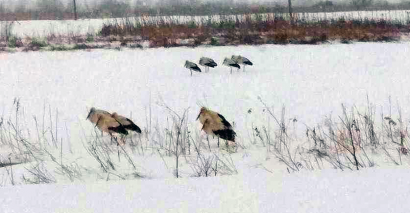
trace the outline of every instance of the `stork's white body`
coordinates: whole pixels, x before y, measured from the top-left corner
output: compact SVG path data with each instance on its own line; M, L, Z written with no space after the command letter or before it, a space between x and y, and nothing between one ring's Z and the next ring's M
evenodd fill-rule
M249 59L240 55L232 55L231 59L237 63L240 64L244 65L243 66L243 71L245 71L246 64L247 65L248 65L252 66L253 64Z
M204 66L206 71L209 71L209 67L212 67L213 68L217 66L217 64L213 59L206 57L201 57L199 61L199 64L203 66Z
M224 117L218 113L208 109L204 107L202 107L199 114L197 118L201 122L202 126L202 130L209 135L214 135L218 137L218 147L219 145L219 138L235 143L235 139L236 133L233 131L232 126Z
M231 68L231 75L232 73L232 67L234 67L238 69L239 71L240 67L239 64L235 61L231 59L227 58L225 58L223 62L223 65L225 65Z
M92 107L87 117L87 119L97 127L102 133L104 132L108 133L111 137L112 138L114 137L118 144L118 142L117 138L112 134L116 134L127 135L128 133L124 126L120 123L114 118L112 116L109 112L102 110L96 109Z
M192 71L201 72L201 70L196 63L192 62L187 60L188 61L186 61L184 66L190 70L191 72L191 77L192 75Z

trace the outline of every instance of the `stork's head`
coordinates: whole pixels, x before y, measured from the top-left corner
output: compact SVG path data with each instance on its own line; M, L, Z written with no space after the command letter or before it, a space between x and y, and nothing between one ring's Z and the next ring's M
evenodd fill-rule
M207 110L206 107L201 107L201 108L196 120L198 120L201 114L202 114Z
M229 60L226 56L223 62L223 64L228 65L226 64L230 64L228 62Z
M86 120L90 118L89 117L95 112L95 107L92 107L90 110L90 111L86 119Z

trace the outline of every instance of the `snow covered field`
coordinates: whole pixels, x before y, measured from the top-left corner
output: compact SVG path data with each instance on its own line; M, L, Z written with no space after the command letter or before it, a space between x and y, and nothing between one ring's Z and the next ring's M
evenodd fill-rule
M381 120L381 113L397 118L400 110L405 130L409 123L410 95L406 93L410 78L408 74L410 42L380 43L332 44L313 46L277 45L129 50L104 50L61 52L24 52L0 54L0 112L2 116L0 156L2 163L9 162L20 164L0 168L0 195L0 212L273 212L405 212L405 200L409 194L408 187L410 174L407 168L410 160L407 156L402 156L401 168L390 168L395 164L385 155L376 151L369 153L377 165L358 172L334 170L322 163L324 171L305 171L288 174L288 166L280 162L264 145L254 143L253 128L270 127L275 130L275 121L269 116L260 100L267 104L279 118L281 108L285 105L286 119L296 119L291 124L297 142L292 147L308 143L304 136L307 127L313 128L331 115L337 118L342 112L341 104L364 110L367 106L367 95L375 110L376 120ZM216 177L193 178L197 168L195 151L180 157L179 174L182 179L175 179L175 156L160 145L171 137L165 132L172 132L174 114L169 109L180 115L187 109L186 125L193 141L205 141L199 122L195 120L202 105L220 113L234 125L239 146L236 153L229 153L216 147L216 139L210 139L212 152L202 146L202 152L221 163ZM131 136L137 145L132 149L129 137L123 152L109 141L109 136L96 140L98 134L91 123L85 119L92 106L131 117L145 132L142 136ZM215 59L219 66L207 73L196 73L191 77L189 71L183 67L185 60L198 61L202 55ZM222 65L223 58L238 53L253 60L254 66L229 74L229 68ZM89 152L94 142L105 144L115 169L104 171L98 162ZM4 141L21 141L20 147L26 144L22 136L37 147L45 148L50 153L31 153L26 150L4 143ZM26 186L30 183L57 183L52 185ZM22 128L15 130L11 124L17 124ZM16 119L16 103L18 99L19 105ZM117 151L123 153L118 160ZM31 159L27 163L20 159Z
M121 18L113 19L84 19L75 21L73 20L43 20L23 21L19 21L14 24L12 30L12 34L21 37L29 36L30 37L42 37L52 35L58 36L85 35L89 33L93 34L98 32L105 23L121 23L125 20ZM403 24L410 20L409 11L407 10L395 10L393 11L361 11L317 13L295 13L294 17L298 19L303 19L307 21L311 21L326 20L344 18L347 20L360 19L369 19L380 20L378 19L399 21ZM204 20L208 20L209 16L168 16L164 17L160 16L148 16L146 17L130 17L131 21L135 19L139 22L152 22L156 23L160 20L170 21L184 23L194 20L198 23L200 23ZM246 18L243 16L224 16L224 18L230 18L234 20L237 18ZM0 24L0 28L5 31L3 28L7 25L3 20ZM211 19L217 21L221 18L215 15L210 17ZM262 14L262 17L272 16L270 17L273 18L275 14ZM286 18L288 14L276 14Z
M102 182L86 185L82 184L70 185L44 185L5 187L1 188L0 210L5 213L38 212L79 212L83 213L108 212L207 212L211 213L220 212L268 213L273 212L327 213L332 212L383 213L387 212L402 213L408 212L407 200L410 193L408 186L410 182L410 170L402 168L378 170L374 169L357 172L326 171L313 173L279 174L274 175L256 171L246 175L220 178L205 178L125 181L106 183Z
M402 108L403 117L410 113L405 106L410 105L410 96L405 93L410 78L406 69L410 64L406 59L410 49L410 43L402 43L358 43L353 45L335 44L314 46L276 45L227 47L215 47L130 50L106 50L63 52L42 52L5 54L1 55L0 85L2 113L4 117L10 115L14 98L19 98L28 122L32 121L31 116L42 116L44 104L50 105L53 110L58 109L60 124L67 124L72 142L79 140L80 125L88 131L92 128L85 119L89 108L93 106L133 117L143 127L147 126L146 120L148 110L152 110L153 120L161 123L165 121L166 115L164 107L158 106L157 102L164 102L172 109L180 113L188 107L190 123L194 124L200 107L204 105L221 113L230 121L234 122L240 138L246 139L246 129L253 123L264 122L263 105L257 100L260 96L264 102L278 110L284 105L290 118L297 118L300 124L314 125L323 120L324 116L337 112L341 104L355 104L359 107L366 106L366 94L371 102L377 105L377 111L389 109L388 97L392 97L394 108L397 100ZM215 59L219 66L208 73L196 73L191 77L187 69L183 67L185 60L198 61L201 56L207 56ZM238 71L230 75L228 67L222 65L223 58L234 54L241 54L250 58L255 65L247 68L246 72ZM254 109L251 114L246 112L250 109Z

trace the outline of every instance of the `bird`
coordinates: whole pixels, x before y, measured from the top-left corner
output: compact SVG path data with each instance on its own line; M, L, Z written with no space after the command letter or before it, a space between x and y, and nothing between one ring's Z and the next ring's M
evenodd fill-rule
M201 70L198 66L198 65L194 63L187 60L186 59L185 66L185 67L189 69L191 72L191 77L192 75L192 70L199 72L201 72Z
M213 59L206 57L201 57L199 61L199 64L205 67L206 68L204 69L209 71L209 67L212 67L213 68L217 66L217 64Z
M231 59L227 58L225 58L223 62L223 65L225 65L231 68L231 75L232 73L232 67L236 67L236 68L240 69L240 65L235 61Z
M104 132L108 133L111 137L111 141L114 138L117 143L118 146L119 144L118 139L112 135L115 133L123 135L128 135L128 132L124 126L114 118L112 116L109 112L103 110L99 110L93 107L92 107L87 117L87 119L91 121L91 123L95 124L95 128L96 127L102 131L102 133Z
M208 109L205 107L201 107L200 112L196 120L200 119L199 120L202 125L203 125L201 130L202 130L209 135L214 135L218 137L218 148L219 146L219 138L223 139L227 141L233 141L231 142L235 143L236 132L232 129L232 125L225 119L225 117L218 113ZM228 144L226 141L226 146L228 146Z
M119 115L115 112L111 114L111 117L115 119L117 121L127 130L134 131L138 133L140 133L142 132L140 128L131 120L130 119L123 116Z
M245 71L246 64L247 65L248 65L252 66L253 64L249 59L240 55L232 55L231 59L237 63L239 64L243 64L243 71Z

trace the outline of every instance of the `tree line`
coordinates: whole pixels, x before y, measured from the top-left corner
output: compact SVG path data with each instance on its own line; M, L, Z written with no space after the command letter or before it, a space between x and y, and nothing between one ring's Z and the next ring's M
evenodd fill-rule
M18 0L17 4L12 8L4 3L0 2L0 20L24 20L55 19L59 20L68 19L75 19L75 13L80 18L106 18L130 16L151 15L207 15L259 13L284 13L289 12L288 5L283 5L273 2L252 3L240 2L235 3L231 0L216 2L208 2L200 0L161 0L154 3L148 0L125 1L121 0L106 0L90 2L83 0L74 0L64 3L60 0L36 0L30 7L28 4L31 0ZM330 12L360 10L381 10L410 9L410 0L406 0L400 3L393 4L386 1L364 0L351 0L344 3L335 3L330 0L324 0L310 6L293 6L291 11L296 12ZM289 0L289 3L298 2L294 0Z

